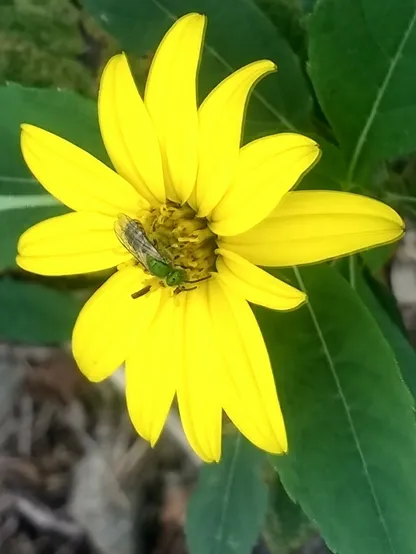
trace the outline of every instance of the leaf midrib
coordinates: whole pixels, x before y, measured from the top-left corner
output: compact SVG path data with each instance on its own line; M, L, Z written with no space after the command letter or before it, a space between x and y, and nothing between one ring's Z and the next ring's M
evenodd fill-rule
M297 128L282 114L271 105L257 90L252 90L251 96L255 98L260 102L269 110L272 115L291 131L297 131ZM226 61L216 49L206 42L205 47L216 59L222 63L227 70L231 73L236 69ZM158 0L151 0L159 9L173 21L177 21L177 16L173 13Z
M334 362L332 358L323 332L319 324L319 322L309 298L307 305L311 318L320 342L331 373L332 375L346 414L347 419L351 432L352 437L362 465L363 470L378 517L388 542L389 549L392 554L396 554L384 516L379 502L377 496L370 473L356 430L351 412L339 380ZM300 288L307 294L307 290L298 268L294 267L294 272Z
M31 195L0 195L0 212L12 210L23 209L21 210L43 207L59 206L60 204L53 196L46 194L33 194Z
M383 99L404 49L416 23L416 6L407 28L399 44L393 58L391 58L388 70L375 98L367 119L358 138L350 161L347 173L347 182L353 182L355 171L365 143L375 119L378 113L378 109Z

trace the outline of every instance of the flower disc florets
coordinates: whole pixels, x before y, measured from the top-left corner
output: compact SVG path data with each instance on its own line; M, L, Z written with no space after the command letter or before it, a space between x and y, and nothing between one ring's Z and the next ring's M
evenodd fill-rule
M209 228L206 219L197 217L195 211L187 204L181 205L169 201L155 208L140 212L139 219L143 226L149 239L156 248L173 266L183 268L186 272L186 282L198 281L209 278L211 272L215 270L215 262L216 258L215 251L217 247L216 236Z

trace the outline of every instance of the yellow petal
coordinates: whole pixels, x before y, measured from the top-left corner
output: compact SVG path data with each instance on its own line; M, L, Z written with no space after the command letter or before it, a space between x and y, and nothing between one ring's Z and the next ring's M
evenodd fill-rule
M144 201L129 183L104 164L86 152L67 141L47 131L35 126L22 124L21 145L23 156L30 170L48 192L72 209L96 212L114 216L121 212L131 213L143 206Z
M222 399L224 410L240 431L258 447L273 453L281 453L287 451L287 441L284 423L277 396L271 367L265 344L256 320L247 302L239 297L228 287L215 279L211 279L207 282L210 312L216 334L217 346L220 350L225 366L222 370L218 393Z
M306 294L276 278L234 253L223 249L219 249L220 256L217 260L216 266L218 272L214 276L227 285L236 293L250 302L264 306L271 309L282 310L291 310L299 306L306 300Z
M122 247L113 230L114 218L98 214L85 212L74 212L42 221L30 228L21 235L18 244L18 255L16 259L19 266L28 271L44 275L67 275L93 272L114 267L131 258L128 252Z
M368 197L345 192L331 191L295 191L287 194L269 217L245 233L223 239L221 243L222 247L229 249L257 265L281 267L313 263L349 254L398 240L404 234L404 223L398 214L387 205Z
M160 293L156 291L134 300L131 295L141 289L143 280L148 278L138 266L127 266L110 277L87 302L81 311L74 328L72 340L73 355L80 369L90 381L100 381L106 378L128 358L132 348L139 347L141 343L140 338L146 328L150 325L159 306Z
M176 353L178 349L177 333L181 321L170 291L160 291L161 299L156 315L143 332L137 335L136 345L131 351L126 363L126 398L128 411L132 422L139 435L150 442L152 446L157 442L166 420L174 397L178 375L180 361Z
M239 153L244 115L250 92L259 79L276 69L275 64L270 61L265 60L252 63L233 73L219 84L208 96L199 109L199 164L195 199L197 212L200 217L208 217L227 191L236 168Z
M225 236L239 234L249 229L268 216L282 198L298 181L301 177L317 160L320 152L317 144L307 137L292 133L283 133L265 137L250 143L241 149L235 176L229 189L212 213L210 226L214 233Z
M171 200L185 202L189 197L195 185L197 166L197 136L198 126L196 82L206 19L202 15L191 13L181 18L171 27L158 47L152 63L146 85L145 102L157 130L161 147L164 163L167 193Z
M142 196L151 204L163 203L165 199L164 181L161 154L157 135L152 121L136 86L125 55L121 54L111 58L107 64L101 78L98 103L98 109L101 132L103 140L110 158L118 173L134 186Z
M213 333L212 322L208 309L208 290L205 282L197 290L183 294L184 308L183 360L180 371L177 391L179 409L185 433L192 447L205 462L219 461L221 453L221 438L222 416L221 402L218 394L219 366L215 356L216 345Z

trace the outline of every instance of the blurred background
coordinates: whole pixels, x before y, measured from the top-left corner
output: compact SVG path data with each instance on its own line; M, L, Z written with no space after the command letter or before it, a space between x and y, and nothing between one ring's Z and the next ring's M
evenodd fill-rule
M46 296L44 280L34 277L28 279L37 294L28 297L25 312L14 311L13 297L22 302L22 290L17 287L22 276L10 264L3 264L0 292L0 395L0 554L181 554L187 552L183 528L188 498L197 480L200 462L188 446L176 413L172 413L162 439L154 450L138 438L129 421L124 404L122 371L103 384L90 384L84 380L71 357L65 325L70 328L85 295L92 291L102 276L94 276L88 281L79 278L60 281L54 300ZM109 56L118 51L118 46L88 15L77 0L0 0L0 83L12 82L32 87L68 89L95 99L101 69ZM271 507L265 531L254 550L259 554L315 554L329 552L300 509L291 502L277 481L269 501ZM416 327L416 236L411 229L405 240L380 271L384 280L392 286L410 334L414 336ZM303 24L296 0L258 2L272 19L278 16L293 48L302 58L306 57ZM415 182L415 159L410 157L394 161L388 168L390 181L408 195ZM150 55L137 60L136 71L144 75L149 65ZM66 297L60 295L64 289L71 289L77 301L68 306ZM57 325L60 311L74 316ZM412 203L407 202L407 216L411 225L413 214ZM10 222L0 218L0 235ZM14 327L10 328L10 313L14 313Z

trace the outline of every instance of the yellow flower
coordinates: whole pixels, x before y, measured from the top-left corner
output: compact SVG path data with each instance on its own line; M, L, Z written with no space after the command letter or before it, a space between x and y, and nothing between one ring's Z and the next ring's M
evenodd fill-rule
M92 296L81 311L73 332L73 351L80 368L92 382L104 379L125 362L127 406L137 432L153 444L157 441L176 393L182 423L190 444L204 461L220 459L222 416L224 411L244 435L260 448L276 454L287 451L286 434L266 347L248 301L276 310L291 310L305 302L305 294L255 266L289 266L317 262L399 239L403 232L403 220L389 207L370 198L341 192L317 191L288 192L319 157L319 148L312 139L289 132L258 139L240 148L244 112L250 92L258 80L275 69L275 64L266 60L250 63L221 82L197 109L196 83L206 18L191 13L177 21L166 34L155 55L142 99L135 85L125 55L117 55L108 62L101 80L98 109L102 138L117 173L75 145L40 128L23 124L21 140L23 155L33 174L50 193L74 211L42 222L27 230L19 240L17 262L25 270L45 275L71 275L118 267L118 271ZM161 269L183 268L177 287L147 270L148 259L137 251L138 241L156 247L167 261Z

